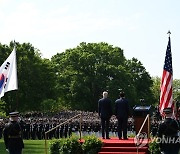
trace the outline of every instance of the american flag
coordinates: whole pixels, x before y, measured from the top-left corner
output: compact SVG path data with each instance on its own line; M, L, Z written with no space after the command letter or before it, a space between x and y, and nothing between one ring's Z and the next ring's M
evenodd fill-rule
M168 107L172 107L173 103L172 90L173 74L172 65L172 60L171 47L170 36L169 39L166 52L165 61L163 71L162 80L161 78L160 93L160 101L159 110L161 114L162 116L163 114L163 109Z

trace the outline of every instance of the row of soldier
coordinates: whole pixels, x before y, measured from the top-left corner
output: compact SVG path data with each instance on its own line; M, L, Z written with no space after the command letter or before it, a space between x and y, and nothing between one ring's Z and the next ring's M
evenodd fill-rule
M66 120L71 118L75 116L81 112L83 121L81 126L83 135L84 134L90 134L95 133L97 136L100 131L101 131L101 127L100 120L98 116L98 113L94 112L76 111L64 111L59 113L52 116L52 115L35 112L31 113L24 114L20 116L20 122L23 134L23 138L26 139L34 139L32 140L38 139L40 140L45 138L45 132L46 132L66 121ZM68 124L62 125L58 127L52 131L48 133L47 134L47 139L58 138L67 137L74 133L78 134L79 133L80 125L80 120L79 118L75 118L70 122ZM110 124L109 129L111 134L117 135L117 120L116 118L112 116L110 120ZM135 131L134 129L134 125L133 118L129 118L128 123L128 131L133 133ZM2 119L0 122L0 138L2 138L2 132L5 125L8 121L8 119ZM152 120L152 132L156 132L156 128L158 125L158 121Z

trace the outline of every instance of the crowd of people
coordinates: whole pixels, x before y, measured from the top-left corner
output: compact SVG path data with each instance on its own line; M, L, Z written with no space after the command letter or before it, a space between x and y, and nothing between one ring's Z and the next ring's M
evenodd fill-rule
M39 112L31 112L24 114L20 114L19 119L20 122L22 127L23 135L23 139L45 139L45 132L53 128L71 118L81 113L83 121L82 122L82 131L83 135L92 134L94 134L101 138L101 131L102 133L101 124L101 120L98 114L98 112L80 111L75 111L65 110L67 111L62 111L57 114L46 114ZM67 137L73 133L79 133L80 123L79 124L80 120L79 117L77 117L67 124L63 125L51 132L47 134L48 139L55 138ZM110 119L109 130L110 136L118 136L117 128L118 126L118 122L115 116L112 116ZM128 123L127 127L128 131L128 134L135 134L135 129L133 116L128 118ZM156 134L159 124L160 121L155 117L152 117L151 124L151 132L152 134ZM0 123L0 138L4 137L3 136L3 130L6 124L8 123L9 119L7 118L1 118Z
M41 112L31 112L24 114L20 114L19 119L23 134L23 139L33 139L33 140L37 139L42 140L40 139L45 139L45 132L53 128L71 118L79 114L82 114L82 131L83 135L90 134L94 134L100 137L101 135L101 121L97 112L81 111L72 111L66 110L68 111L62 111L57 114L53 115L40 113ZM77 117L74 119L72 119L72 121L59 127L58 127L54 130L46 134L48 139L57 138L67 137L71 135L74 131L74 133L79 133L80 123L80 119L81 118ZM111 135L116 136L117 134L117 128L118 124L117 120L115 116L112 116L110 120L109 129ZM0 138L2 138L3 129L8 122L10 120L6 118L5 119L1 119L0 124ZM134 127L133 118L129 118L128 121L128 131L133 133L134 131Z

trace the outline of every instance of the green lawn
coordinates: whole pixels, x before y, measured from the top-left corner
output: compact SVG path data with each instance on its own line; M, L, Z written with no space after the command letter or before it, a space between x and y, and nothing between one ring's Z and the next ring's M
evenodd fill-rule
M43 140L24 140L25 149L24 147L23 152L23 154L45 154L45 141ZM0 139L0 154L7 154L7 152L6 152L3 139ZM47 145L49 148L48 143L49 143L47 140ZM49 154L49 150L48 151L47 149L48 153Z

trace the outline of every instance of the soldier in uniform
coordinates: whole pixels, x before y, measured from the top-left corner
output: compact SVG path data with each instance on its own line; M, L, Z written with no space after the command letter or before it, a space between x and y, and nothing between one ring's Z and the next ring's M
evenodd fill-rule
M12 112L10 113L9 114L10 118L10 122L5 126L3 133L5 145L7 151L11 154L21 154L22 152L23 147L24 149L24 145L22 137L22 132L20 124L18 120L18 117L19 113L17 112Z
M72 136L72 126L73 128L72 124L69 124L68 127L68 133L69 137Z
M172 108L166 108L162 111L165 113L165 120L159 125L158 132L158 136L161 140L160 144L160 148L162 152L162 153L167 154L178 154L179 149L180 147L180 143L178 137L178 133L179 127L178 122L174 119L172 117Z

